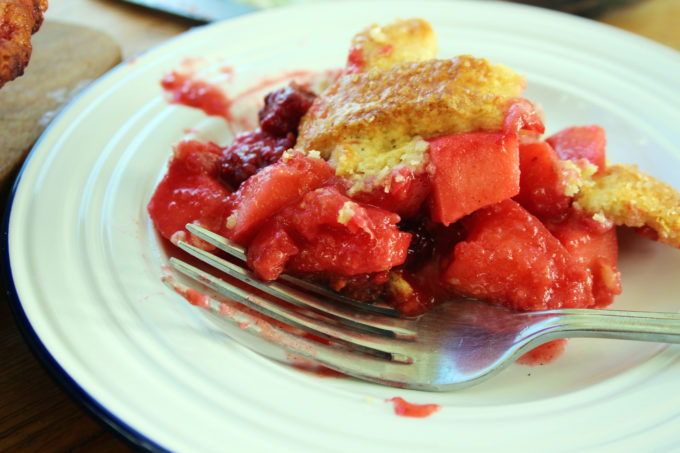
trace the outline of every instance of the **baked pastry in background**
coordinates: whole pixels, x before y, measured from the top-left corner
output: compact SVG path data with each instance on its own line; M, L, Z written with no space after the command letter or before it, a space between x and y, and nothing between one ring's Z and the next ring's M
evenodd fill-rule
M22 75L29 62L32 53L31 36L38 31L43 21L43 15L48 6L47 0L1 0L0 5L0 88L6 83Z

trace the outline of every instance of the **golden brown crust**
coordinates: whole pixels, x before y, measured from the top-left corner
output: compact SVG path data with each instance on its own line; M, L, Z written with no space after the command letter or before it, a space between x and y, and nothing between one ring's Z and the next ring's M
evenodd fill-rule
M316 100L301 122L297 148L305 150L319 150L325 159L336 145L343 143L398 137L412 138L416 136L430 137L481 130L500 130L511 99L519 97L524 85L524 79L505 66L491 64L486 60L464 55L453 59L432 59L425 61L400 63L387 69L374 69L365 73L344 75Z
M415 18L406 20L399 20L384 26L372 25L353 37L351 46L350 57L350 65L355 64L353 69L364 71L374 68L387 68L401 62L410 61L427 60L435 57L437 52L437 45L436 36L430 24L422 19Z
M593 175L583 186L575 198L576 205L590 214L603 216L617 224L633 227L645 227L652 228L658 236L659 241L680 249L680 193L667 184L658 180L639 170L637 166L628 164L609 165L604 172Z
M355 181L349 192L371 190L394 168L404 165L420 172L427 164L427 143L424 139L458 133L501 130L512 101L520 97L524 86L524 79L504 65L492 65L486 60L464 55L451 59L434 59L437 51L436 36L429 22L417 18L397 21L383 26L373 25L354 36L345 72L317 98L301 122L296 147L301 152L316 151L335 168L336 174Z
M0 87L23 74L25 68L28 64L32 52L31 35L38 31L43 21L43 14L47 8L47 0L6 0L0 3Z

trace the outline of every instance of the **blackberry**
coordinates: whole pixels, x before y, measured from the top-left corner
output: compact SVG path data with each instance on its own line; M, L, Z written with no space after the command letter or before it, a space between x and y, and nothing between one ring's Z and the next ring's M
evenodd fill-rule
M302 117L311 106L316 96L314 93L293 82L287 86L269 94L264 98L265 105L258 113L260 126L263 131L277 137L284 137L289 133L297 134L299 124Z

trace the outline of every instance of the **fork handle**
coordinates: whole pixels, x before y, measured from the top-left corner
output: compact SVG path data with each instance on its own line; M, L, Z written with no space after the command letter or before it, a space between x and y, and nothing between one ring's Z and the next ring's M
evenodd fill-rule
M556 338L573 337L608 338L667 343L680 343L680 314L674 313L664 313L606 310L578 309L564 309L545 312L546 314L553 313L548 324L543 326L551 332L543 332L550 336L556 335Z

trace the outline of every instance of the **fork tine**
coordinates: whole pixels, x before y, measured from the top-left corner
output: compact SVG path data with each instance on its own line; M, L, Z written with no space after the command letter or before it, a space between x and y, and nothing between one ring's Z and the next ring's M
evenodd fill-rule
M189 232L235 257L243 261L247 261L246 249L241 245L207 229L198 225L189 222L186 227Z
M201 295L200 300L193 300L192 303L219 315L225 320L242 331L247 331L292 354L312 361L347 375L358 377L401 387L405 387L403 367L410 365L407 363L390 361L383 357L377 357L362 355L304 338L275 326L263 318L244 312L233 304L217 300L206 295ZM182 284L171 278L167 278L163 281L175 292L184 295L194 290Z
M358 332L338 327L287 308L281 305L225 282L221 279L173 257L170 261L170 265L176 270L225 296L265 315L290 325L304 330L331 341L337 341L353 350L388 359L392 361L410 363L411 359L403 354L395 353L385 348L384 336L370 336L366 333Z
M309 308L340 321L353 328L383 336L405 339L412 339L416 335L413 330L409 329L405 320L385 317L378 315L359 313L341 306L314 297L297 289L287 286L275 281L271 282L263 282L256 278L252 272L202 249L196 247L179 240L178 246L185 251L209 265L265 292L288 302L305 308Z
M325 298L331 299L349 305L362 311L374 313L396 318L400 317L398 311L391 307L384 305L359 302L316 284L283 273L279 278L289 282L301 288L314 293ZM247 262L246 249L242 246L224 237L202 227L198 225L190 223L186 225L187 230L201 239L209 243L234 257Z

